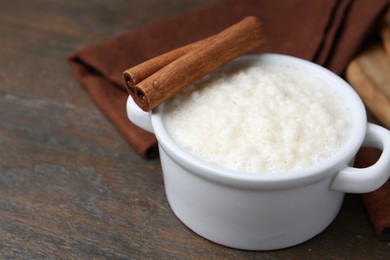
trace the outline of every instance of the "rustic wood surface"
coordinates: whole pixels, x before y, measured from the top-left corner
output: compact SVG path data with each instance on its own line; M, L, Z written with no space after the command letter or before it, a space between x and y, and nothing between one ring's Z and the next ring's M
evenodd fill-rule
M390 259L390 244L376 239L367 215L358 195L348 195L337 218L324 232L307 242L288 249L264 252L254 252L231 249L210 242L193 233L174 216L166 200L162 175L158 159L146 161L139 157L95 106L88 95L76 80L66 61L67 55L77 49L97 43L124 32L154 21L192 9L213 1L185 0L146 1L142 0L93 0L23 0L16 1L0 0L0 259L217 259Z

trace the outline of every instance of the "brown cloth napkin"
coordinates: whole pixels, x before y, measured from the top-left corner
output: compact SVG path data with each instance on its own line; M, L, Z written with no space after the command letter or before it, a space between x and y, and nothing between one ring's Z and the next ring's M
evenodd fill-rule
M277 1L259 0L225 0L179 16L157 22L136 30L127 32L109 41L96 46L90 46L73 54L69 58L70 63L78 79L86 88L96 103L138 153L147 158L153 157L156 153L156 141L154 136L139 129L128 121L125 110L125 103L127 96L122 78L122 72L126 69L157 55L216 33L249 15L257 16L263 23L266 37L266 42L259 51L287 54L316 62L329 68L340 75L349 61L372 30L379 17L383 13L388 0L360 0L356 1L350 0L339 1L335 0L281 0Z
M362 194L362 200L370 219L378 239L381 240L386 241L390 240L390 179L385 184L378 189L370 193ZM364 168L369 166L375 163L380 156L380 152L372 148L367 148L363 147L359 152L356 157L354 166L360 168Z
M126 32L119 36L99 45L89 46L70 55L69 61L78 79L87 90L97 105L113 123L119 131L141 156L150 158L156 155L157 142L154 136L136 127L126 118L125 104L128 96L122 78L122 71L141 62L170 50L214 34L250 15L256 16L263 22L266 41L262 47L255 52L266 52L286 54L313 61L328 68L341 76L348 63L363 44L376 30L377 24L389 4L388 0L281 0L277 1L259 0L224 0L178 16L160 21L132 31Z
M390 181L387 181L382 187L375 191L362 195L363 202L365 206L370 218L377 236L381 240L386 241L390 241Z

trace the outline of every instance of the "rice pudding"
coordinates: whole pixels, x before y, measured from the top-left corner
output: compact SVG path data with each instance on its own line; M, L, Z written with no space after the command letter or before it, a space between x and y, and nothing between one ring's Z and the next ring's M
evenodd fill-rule
M293 67L276 65L271 63L243 61L223 67L181 92L166 104L164 110L164 123L168 132L180 148L206 162L225 168L241 172L261 173L270 172L283 172L302 169L327 159L337 152L346 143L351 127L351 113L341 98L332 88L314 76L305 74Z

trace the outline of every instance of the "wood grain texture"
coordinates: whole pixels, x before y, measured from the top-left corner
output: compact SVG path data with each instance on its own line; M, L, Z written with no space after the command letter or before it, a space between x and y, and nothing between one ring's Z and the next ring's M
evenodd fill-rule
M388 259L390 255L390 245L377 241L365 211L357 195L348 195L340 213L331 226L318 236L303 244L283 250L264 252L255 252L236 250L220 246L203 239L184 226L171 211L165 196L163 180L159 160L145 161L138 156L94 105L88 95L75 79L66 61L67 55L79 48L89 46L139 26L195 8L213 1L185 0L146 1L106 0L85 1L73 0L28 0L14 1L0 0L0 259L228 259Z
M351 85L362 99L367 108L381 123L385 127L390 128L390 63L386 56L384 49L381 43L372 45L350 62L346 70L346 78Z

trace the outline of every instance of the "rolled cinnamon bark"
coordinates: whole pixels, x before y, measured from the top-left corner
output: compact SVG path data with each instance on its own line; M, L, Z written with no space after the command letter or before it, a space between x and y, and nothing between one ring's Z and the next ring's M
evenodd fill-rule
M185 46L174 50L147 61L127 70L123 74L124 78L127 88L128 92L133 96L135 93L135 86L140 82L166 65L188 52L190 46Z
M210 38L205 39L201 40L184 46L173 50L153 58L146 61L124 71L123 76L128 91L132 96L135 92L135 86L140 82L162 68L190 51L196 48L205 41Z
M186 47L166 54L159 57L157 61L153 60L144 64L139 75L145 75L162 64L167 64L135 85L135 87L130 84L129 93L133 98L136 104L144 111L149 111L176 94L189 85L195 82L216 69L237 57L247 53L255 49L260 47L264 40L261 21L254 17L246 17L246 18L217 34L199 42L194 46ZM125 81L136 81L129 73L125 75Z

